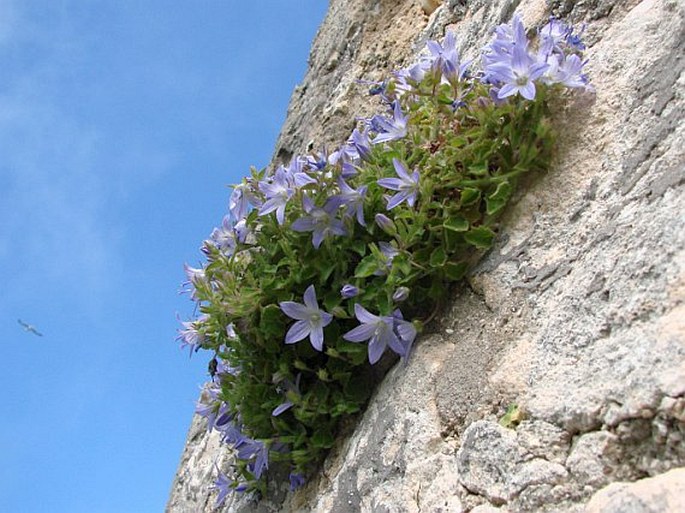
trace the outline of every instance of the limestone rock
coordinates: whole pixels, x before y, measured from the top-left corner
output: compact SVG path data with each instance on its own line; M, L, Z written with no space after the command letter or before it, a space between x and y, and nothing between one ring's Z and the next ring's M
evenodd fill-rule
M502 427L495 423L487 421L478 421L469 426L464 434L457 456L458 464L457 472L461 483L469 492L484 496L491 504L504 504L511 501L525 489L532 485L549 484L558 484L566 478L568 473L562 465L539 458L531 458L522 450L517 442L516 432Z
M609 482L613 471L619 464L621 460L621 451L617 436L609 432L601 431L580 436L566 462L567 467L573 476L587 485L600 486Z
M657 477L645 479L632 483L613 483L598 491L587 505L586 513L668 513L682 511L685 501L685 468L672 470Z

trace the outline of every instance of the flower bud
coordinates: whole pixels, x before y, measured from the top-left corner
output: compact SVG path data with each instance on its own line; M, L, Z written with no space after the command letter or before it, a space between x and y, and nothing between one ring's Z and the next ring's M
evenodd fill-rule
M375 222L383 231L392 236L394 236L397 232L396 226L394 222L388 217L381 213L375 214Z
M394 293L392 297L393 301L397 302L401 302L406 300L407 299L409 295L410 289L406 287L399 287Z
M350 317L346 310L340 306L335 306L330 312L334 317L344 319L346 319Z
M341 295L344 299L348 299L357 296L359 292L358 288L350 284L345 284L341 289Z

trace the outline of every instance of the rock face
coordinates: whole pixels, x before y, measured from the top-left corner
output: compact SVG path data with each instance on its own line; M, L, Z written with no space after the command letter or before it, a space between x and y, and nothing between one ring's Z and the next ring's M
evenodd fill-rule
M282 491L256 505L244 499L228 500L221 511L381 512L646 512L675 511L685 503L685 470L671 470L685 466L685 111L685 0L446 0L428 17L417 0L331 0L329 13L314 42L307 77L293 94L288 117L276 147L275 159L284 159L313 145L340 143L349 135L356 115L369 114L375 106L355 80L380 78L410 61L428 38L441 38L447 28L454 30L467 55L474 58L494 25L508 21L516 9L529 27L544 22L552 12L575 24L586 23L588 71L597 90L595 99L575 98L570 106L558 107L554 120L561 137L553 169L528 183L501 223L498 244L469 276L468 285L455 293L450 310L422 337L408 365L397 365L384 380L355 429L333 449L320 475L293 495ZM218 443L195 418L167 507L169 513L213 511L214 495L209 489Z

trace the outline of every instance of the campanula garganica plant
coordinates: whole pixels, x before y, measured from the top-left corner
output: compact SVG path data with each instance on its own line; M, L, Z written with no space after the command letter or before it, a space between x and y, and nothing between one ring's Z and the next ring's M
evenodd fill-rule
M417 63L396 73L385 82L372 84L371 93L379 97L383 112L360 121L346 142L334 151L300 155L274 169L255 170L232 189L228 214L201 247L207 261L199 268L186 267L190 297L198 304L200 316L183 324L179 337L192 352L202 349L212 352L211 376L196 411L207 419L208 430L217 430L233 456L231 469L220 469L215 485L220 505L229 492L263 491L271 465L289 468L291 488L301 486L333 444L342 418L362 411L372 392L380 359L409 358L418 333L445 301L450 284L462 279L474 260L492 245L499 217L524 174L544 171L549 166L554 139L546 102L568 88L590 90L583 68L583 43L570 27L555 18L529 37L518 15L508 24L497 27L479 62L461 60L453 34L447 34L443 42L430 41Z

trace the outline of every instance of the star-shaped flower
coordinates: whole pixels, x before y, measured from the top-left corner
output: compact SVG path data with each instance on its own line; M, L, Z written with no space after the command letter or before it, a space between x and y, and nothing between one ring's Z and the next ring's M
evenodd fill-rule
M287 333L285 339L285 344L292 344L309 337L312 345L317 351L322 351L324 338L323 328L332 322L332 315L320 309L318 305L314 286L310 285L306 290L304 294L304 304L291 301L284 301L279 304L282 311L290 318L297 320L290 328Z
M369 363L374 364L379 360L388 346L396 353L403 357L407 356L411 345L416 335L416 330L410 322L404 321L398 309L392 316L376 316L357 303L355 307L355 315L360 325L344 334L343 339L353 342L360 342L369 341L368 350Z
M404 164L396 158L393 158L393 164L399 178L382 178L376 182L383 187L399 192L389 199L387 207L389 210L399 205L405 201L413 208L419 188L419 173L416 169L410 176Z

